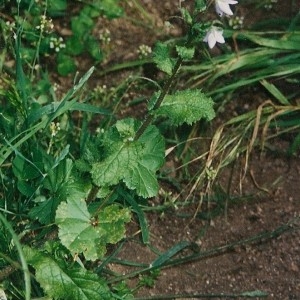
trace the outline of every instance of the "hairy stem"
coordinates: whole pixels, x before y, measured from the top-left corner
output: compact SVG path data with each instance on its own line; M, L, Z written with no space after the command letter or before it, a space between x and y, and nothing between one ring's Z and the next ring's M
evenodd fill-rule
M178 72L183 61L184 60L180 57L179 57L174 67L172 75L169 78L166 82L161 93L160 94L155 104L152 109L152 111L154 111L159 108L163 101L165 97L168 93L171 87ZM154 115L150 112L136 133L134 140L138 140L140 137L145 131L149 125L150 125L154 118Z

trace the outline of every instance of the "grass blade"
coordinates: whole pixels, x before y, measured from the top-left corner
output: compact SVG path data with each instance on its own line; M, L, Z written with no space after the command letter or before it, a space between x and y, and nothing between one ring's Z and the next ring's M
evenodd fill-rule
M159 268L163 266L165 262L169 261L172 257L184 249L191 246L191 243L187 241L184 241L180 242L165 252L161 255L155 260L151 263L152 268Z
M140 225L142 235L142 239L144 244L149 244L149 233L148 224L147 220L143 211L135 200L128 194L123 191L124 190L119 189L118 191L123 198L124 196L124 198L136 213L138 217Z
M279 104L286 105L290 105L290 104L287 98L278 90L276 86L270 83L264 79L260 82L277 100L281 103Z

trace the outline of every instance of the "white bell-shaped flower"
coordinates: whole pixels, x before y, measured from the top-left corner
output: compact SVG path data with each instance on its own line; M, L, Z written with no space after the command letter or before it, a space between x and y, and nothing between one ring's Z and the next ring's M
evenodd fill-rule
M215 0L215 5L216 11L219 16L228 15L230 16L234 14L233 13L229 5L237 4L238 2L239 1L231 0Z
M217 27L213 26L207 31L206 35L203 40L203 41L208 43L209 48L213 48L217 42L220 43L225 43L225 40L223 36L223 30Z

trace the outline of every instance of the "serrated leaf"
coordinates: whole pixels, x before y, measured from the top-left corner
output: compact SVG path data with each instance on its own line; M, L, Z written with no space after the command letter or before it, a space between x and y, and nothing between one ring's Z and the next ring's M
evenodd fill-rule
M60 204L56 213L56 223L59 227L59 237L63 245L69 249L73 254L82 252L87 260L95 260L104 256L106 252L106 243L115 243L124 237L125 231L124 223L130 221L130 214L128 209L121 209L116 205L112 205L105 208L100 213L98 217L92 218L87 208L85 200L73 199L69 199L68 201Z
M141 150L141 146L139 144L132 142L124 142L123 144L119 143L118 148L115 152L107 157L104 161L97 163L93 164L91 173L94 183L99 186L109 186L114 185L118 183L127 176L128 170L132 168L136 165L140 155L138 150Z
M180 9L182 17L187 24L190 25L191 25L193 21L192 18L192 17L189 12L186 8L182 8Z
M98 216L98 227L102 229L103 235L106 239L106 243L110 243L115 244L124 237L125 233L125 228L124 223L131 221L131 217L129 209L121 209L116 205L110 205L100 212Z
M24 247L24 253L28 263L34 267L36 271L35 274L37 280L47 295L56 299L75 300L108 300L113 299L109 290L105 282L95 274L91 273L84 269L68 269L60 262L51 257L50 253L43 253L33 248Z
M207 96L199 90L186 90L182 91L178 91L173 95L167 95L164 100L162 104L155 112L156 115L160 115L167 116L173 125L177 126L184 123L191 124L201 119L205 119L209 121L215 117L215 113L213 107L213 102L211 98Z
M126 185L129 189L135 189L138 195L147 198L156 196L158 192L159 186L154 172L141 163L139 162L135 168L131 168L129 176L124 179L124 181Z
M149 126L139 139L139 140L143 145L143 154L142 161L143 165L147 166L150 170L156 171L164 164L165 160L165 141L163 137L160 133L157 127L153 126Z
M193 58L194 57L195 49L194 47L190 48L189 48L182 46L176 46L176 50L178 54L181 58L185 60L189 60Z
M121 137L129 139L133 139L135 135L136 127L137 127L134 119L125 119L123 120L117 121L115 126L117 130Z
M170 57L168 45L158 42L155 46L153 53L154 55L153 59L159 69L164 72L171 76L173 69L173 68L175 64L175 60L174 59Z
M158 184L155 175L155 173L164 162L164 140L155 126L149 126L145 132L137 142L133 140L136 129L136 124L134 121L122 120L122 123L117 123L116 130L112 129L107 135L104 142L104 148L108 155L104 160L93 164L91 173L94 183L99 187L115 185L123 180L129 189L135 189L138 195L144 197L151 197L157 194L158 190ZM113 138L109 139L110 135ZM116 135L117 130L118 136Z

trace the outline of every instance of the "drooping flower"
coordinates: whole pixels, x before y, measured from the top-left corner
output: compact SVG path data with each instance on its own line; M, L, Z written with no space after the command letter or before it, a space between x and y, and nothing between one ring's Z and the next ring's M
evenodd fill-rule
M232 16L233 14L229 5L232 4L237 4L238 2L239 1L231 0L215 0L215 5L216 11L219 16L223 16L223 14Z
M225 43L225 40L223 36L223 30L217 27L213 26L207 31L206 35L203 40L203 41L208 43L209 48L212 49L218 41L219 44L220 43Z

